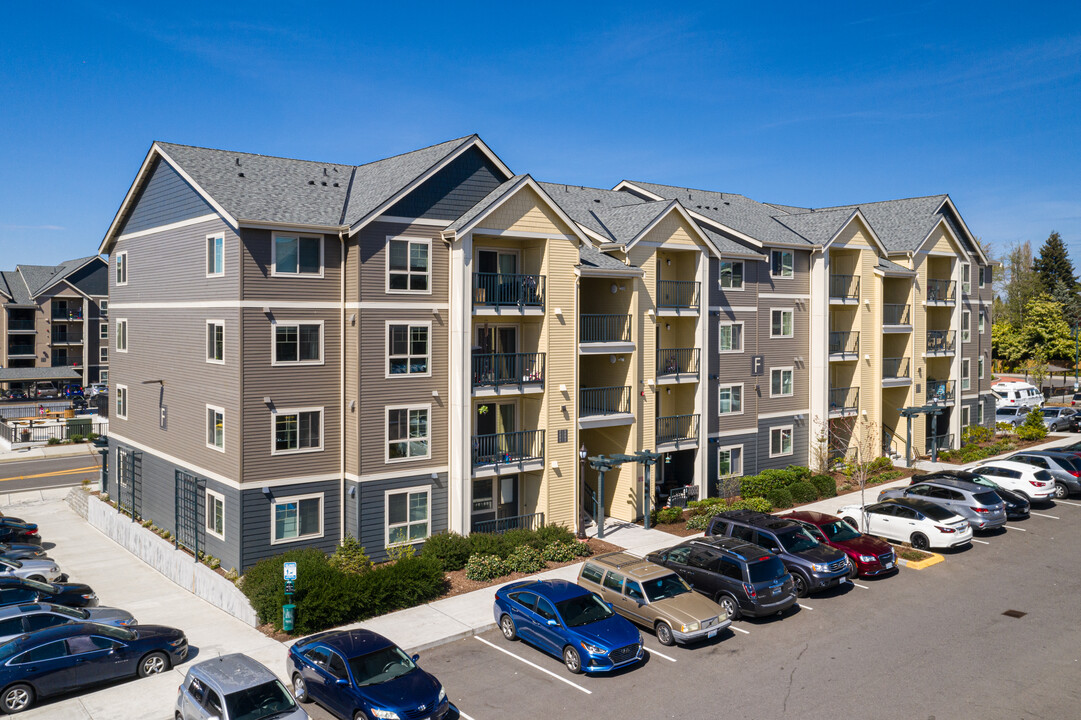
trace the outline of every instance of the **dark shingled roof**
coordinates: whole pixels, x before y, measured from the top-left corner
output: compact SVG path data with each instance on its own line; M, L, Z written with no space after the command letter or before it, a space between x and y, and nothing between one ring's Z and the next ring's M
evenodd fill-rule
M837 210L813 211L800 214L793 214L785 215L775 218L776 221L818 245L823 245L828 242L841 230L854 214L855 209L846 209Z
M915 274L915 271L885 258L879 257L877 264L878 268L888 272L898 272L906 274Z
M846 210L853 211L859 209L887 249L892 252L915 251L931 231L945 216L939 211L948 196L944 195L930 196L825 208L816 211Z
M55 266L27 265L17 265L14 271L0 272L0 288L10 297L13 304L26 305L35 304L34 298L38 295L79 270L96 259L104 265L104 260L98 256L94 255L65 261ZM107 294L107 288L98 294Z
M32 367L30 368L0 368L0 382L40 381L49 380L81 380L80 370L72 367Z
M491 191L464 214L448 226L447 231L458 231L465 227L476 218L486 212L497 203L508 193L530 176L526 175L517 175L500 184Z
M591 245L584 244L579 247L580 266L589 267L605 270L617 270L624 271L638 269L636 266L629 265L611 256L600 251Z

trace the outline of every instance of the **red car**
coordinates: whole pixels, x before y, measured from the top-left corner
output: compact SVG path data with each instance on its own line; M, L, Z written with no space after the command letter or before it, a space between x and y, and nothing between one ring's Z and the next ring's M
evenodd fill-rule
M820 542L841 550L851 559L860 577L873 577L897 571L895 552L891 545L883 540L862 534L837 517L813 511L796 511L783 516L798 521Z

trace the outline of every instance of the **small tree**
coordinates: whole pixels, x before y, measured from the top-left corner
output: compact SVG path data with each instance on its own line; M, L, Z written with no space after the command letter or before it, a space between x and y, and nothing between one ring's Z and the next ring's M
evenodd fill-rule
M1019 439L1025 441L1042 439L1047 436L1048 432L1043 420L1043 415L1039 408L1033 408L1025 417L1022 423L1017 427L1016 432Z
M861 415L854 428L853 439L849 447L846 463L851 473L851 477L856 483L860 490L861 513L866 505L865 498L865 490L868 482L875 468L874 464L881 453L878 424ZM866 529L866 522L864 517L864 526Z
M829 473L831 464L831 455L829 425L821 420L820 416L816 415L812 418L815 430L811 445L811 462L816 473Z

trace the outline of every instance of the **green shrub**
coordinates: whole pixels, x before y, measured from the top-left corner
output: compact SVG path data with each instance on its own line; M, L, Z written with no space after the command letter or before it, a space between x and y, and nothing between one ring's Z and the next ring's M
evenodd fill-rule
M389 562L396 562L405 559L416 557L416 547L410 543L405 545L399 545L386 548L387 557Z
M61 443L61 441L59 438L51 437L47 439L47 445L57 445Z
M787 475L786 484L791 485L797 482L809 480L812 475L812 471L809 467L794 465L789 465L783 470Z
M687 521L687 528L693 530L704 531L708 526L713 516L710 514L692 514Z
M569 562L576 560L578 556L575 544L558 541L554 541L547 545L542 552L542 556L545 561L558 563Z
M767 499L761 498L748 498L730 503L727 509L736 510L744 509L759 512L768 513L773 510L773 506Z
M511 572L532 573L539 572L547 567L545 559L542 551L536 549L529 545L520 545L510 554L506 560L506 565Z
M86 435L88 436L87 437L88 441L93 442L99 438L100 437L99 433L91 432Z
M897 470L892 470L880 474L875 478L876 482L887 482L901 478L904 474L903 471Z
M73 434L69 436L69 440L73 443L80 443L84 442L86 438L83 434Z
M683 513L683 509L679 507L666 507L656 512L656 520L658 524L672 524L680 521Z
M451 532L443 532L431 536L427 539L421 552L421 556L434 558L439 561L444 571L455 571L464 568L472 552L472 543L470 538Z
M773 505L767 499L754 497L741 499L735 501L723 498L710 498L692 503L693 509L687 523L688 529L697 530L705 530L713 517L718 513L730 510L740 510L744 509L759 512L768 513L772 511ZM780 491L789 492L783 488L779 488Z
M767 493L766 498L773 508L780 509L790 508L793 504L793 496L787 488L776 488L771 490Z
M362 606L362 615L357 620L384 614L396 610L408 608L427 602L439 596L445 589L446 583L440 563L432 558L414 556L403 558L394 563L384 563L357 577L360 581L361 597L366 589L379 587L383 605L372 608Z
M494 554L483 555L475 554L468 559L465 567L467 579L478 581L486 581L505 576L510 572L504 559Z
M554 542L570 543L575 541L575 536L572 531L561 525L545 525L535 532L542 549Z
M580 557L587 557L592 554L592 550L589 545L585 542L574 541L573 545L577 556Z
M819 499L818 491L812 483L805 481L799 481L789 486L788 490L794 503L799 504L813 502Z
M815 486L820 498L831 498L837 495L836 481L832 476L823 474L811 476L810 482Z
M772 490L786 486L784 480L785 476L778 478L775 473L784 471L765 471L758 475L750 476L746 476L741 479L740 490L740 494L742 498L757 497L768 497L768 493Z
M718 512L725 510L730 502L725 498L708 498L701 500L696 500L688 502L688 508L691 516L700 516L711 517Z
M505 559L517 548L522 545L527 545L539 550L542 549L545 543L539 541L537 532L528 529L516 528L502 533L502 538L506 552L502 555Z
M995 426L997 432L1001 433L1010 434L1014 433L1014 428L1012 424L1007 422L997 422Z
M364 549L355 537L347 535L329 559L331 566L344 572L360 574L371 569L372 564Z
M1041 439L1047 436L1047 428L1044 426L1042 413L1037 409L1033 409L1026 415L1024 421L1016 428L1016 434L1019 439L1024 441L1037 440Z
M470 547L470 556L477 555L495 555L502 559L509 555L513 548L506 543L504 535L485 533L474 533L469 535Z
M966 428L962 433L962 441L964 445L984 443L991 441L993 437L992 431L988 428L978 425L973 425Z
M894 466L891 458L883 456L877 458L870 463L869 470L872 473L887 471L892 470Z

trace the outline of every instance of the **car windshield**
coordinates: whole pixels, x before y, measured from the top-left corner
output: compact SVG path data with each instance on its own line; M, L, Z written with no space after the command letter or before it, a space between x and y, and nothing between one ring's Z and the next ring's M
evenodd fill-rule
M73 619L84 620L88 619L90 617L90 613L83 609L74 608L58 605L53 605L50 609L53 614L66 616Z
M780 532L776 535L786 551L793 553L797 553L811 549L821 544L808 532L804 528L800 527L786 532Z
M1049 409L1043 409L1043 417L1056 417L1059 413L1058 409L1051 408Z
M656 579L642 582L643 589L650 602L656 602L668 598L691 592L690 587L678 576L673 573Z
M610 607L594 594L585 594L565 600L556 604L557 609L565 624L569 627L579 627L606 619L614 615Z
M381 683L406 674L416 668L412 660L397 646L392 646L348 660L354 680L358 686L363 686Z
M820 529L829 540L836 542L841 542L858 538L861 535L854 529L842 520L832 522L821 525Z
M779 558L774 556L767 557L756 562L751 562L748 566L750 583L754 584L771 581L783 577L787 571Z
M296 705L292 698L281 682L275 680L251 687L226 695L224 700L230 720L259 720L294 710Z

